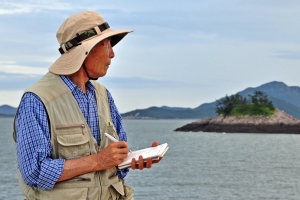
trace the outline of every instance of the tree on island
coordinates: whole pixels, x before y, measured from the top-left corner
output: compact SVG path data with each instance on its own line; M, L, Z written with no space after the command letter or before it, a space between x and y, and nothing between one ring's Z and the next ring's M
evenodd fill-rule
M267 95L260 91L256 91L255 90L254 95L248 95L249 97L248 99L238 94L232 95L228 97L227 95L221 100L217 100L216 107L216 112L218 115L229 116L253 115L259 115L268 116L273 115L275 111L275 107L273 106L272 101L268 101Z

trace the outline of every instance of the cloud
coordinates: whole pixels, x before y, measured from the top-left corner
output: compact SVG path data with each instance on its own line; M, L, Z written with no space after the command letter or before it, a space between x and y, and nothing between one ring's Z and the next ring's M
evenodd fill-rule
M12 90L24 90L34 83L35 82L41 77L41 75L33 74L25 74L27 75L15 73L10 73L0 72L0 90L5 90L3 91Z
M137 89L160 88L173 88L192 87L196 87L200 85L194 84L186 83L181 81L177 81L159 80L136 77L104 77L99 79L99 83L100 82L109 88L124 89ZM25 89L34 83L39 79L48 71L45 69L41 70L38 68L20 67L19 66L9 72L4 72L0 70L0 90L9 90L7 89L16 90ZM20 70L18 73L18 69ZM46 72L43 71L46 70Z
M289 59L296 60L300 60L300 50L278 50L280 51L276 51L275 55L276 54L274 57L278 58Z
M18 74L27 75L25 74L32 75L40 75L44 74L49 70L46 68L41 68L35 67L23 66L19 65L14 62L10 61L11 62L5 61L7 62L0 61L0 72L4 72L6 76L7 75L9 76L12 74Z
M49 1L45 0L41 0L37 1L18 1L2 2L0 8L0 15L5 15L10 14L8 15L26 13L35 12L39 12L43 10L72 10L73 8L72 4L70 3L64 3L54 0Z
M153 37L159 41L168 42L170 41L179 43L183 41L195 42L195 40L185 38L179 41L177 35L187 36L191 33L201 32L208 35L219 35L220 37L232 39L242 39L248 41L268 41L270 42L283 40L300 42L297 36L300 30L300 23L296 16L300 16L298 10L300 3L295 1L287 3L283 3L279 1L257 1L243 2L234 0L218 2L218 6L215 6L217 1L198 1L197 3L190 1L169 3L158 3L155 1L148 6L142 8L139 4L134 6L138 8L129 12L121 12L118 10L107 15L118 25L128 25L128 27L134 27L137 33ZM155 4L159 5L154 10Z
M158 80L146 78L136 77L104 77L99 79L99 82L103 83L105 85L110 88L114 88L139 89L160 88L170 88L195 87L199 85L195 84L192 84L184 82L178 81L162 80Z

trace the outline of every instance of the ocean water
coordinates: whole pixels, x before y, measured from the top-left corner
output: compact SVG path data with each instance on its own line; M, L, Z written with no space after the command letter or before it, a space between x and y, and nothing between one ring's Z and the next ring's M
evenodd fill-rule
M156 199L214 199L219 200L272 199L293 200L300 199L300 135L288 134L231 134L196 132L173 132L173 130L194 120L124 120L124 125L128 133L129 145L132 150L150 146L153 140L157 140L161 143L169 143L169 149L160 163L155 165L151 169L141 170L130 170L125 182L135 190L135 199ZM11 135L13 118L0 118L0 153L1 157L0 168L0 199L24 200L19 188L15 170L16 166L14 146Z

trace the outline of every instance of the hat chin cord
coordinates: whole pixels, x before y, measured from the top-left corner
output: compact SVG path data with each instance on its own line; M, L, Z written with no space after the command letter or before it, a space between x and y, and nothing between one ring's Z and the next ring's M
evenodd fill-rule
M83 67L90 81L91 80L98 80L98 78L94 78L90 77L90 75L88 73L84 63L83 62Z

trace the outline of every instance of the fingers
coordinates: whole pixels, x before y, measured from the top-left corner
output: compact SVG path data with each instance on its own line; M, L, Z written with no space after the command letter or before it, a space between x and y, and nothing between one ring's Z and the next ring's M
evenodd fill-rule
M109 144L109 146L117 148L128 148L128 146L126 142L124 141L120 141L118 142L114 142Z
M133 157L131 164L131 167L133 170L137 169L142 170L145 168L151 168L152 166L152 164L153 162L151 158L147 158L146 162L144 162L144 160L142 156L139 156L139 158L137 162Z
M121 141L119 142L110 143L107 147L111 149L112 153L121 154L125 154L127 155L129 151L129 149L127 143L123 141Z
M152 147L154 147L158 146L158 141L154 141L152 144Z
M158 160L152 160L152 158L147 158L146 162L144 162L143 157L140 155L138 159L138 161L136 161L133 157L131 164L131 169L134 169L132 170L138 169L143 170L145 168L151 168L153 163L157 163L163 158L161 158ZM154 141L152 144L152 147L154 147L158 146L158 141Z
M110 144L106 147L105 148L100 150L96 156L96 160L97 164L96 168L100 169L107 169L116 166L121 163L125 159L128 157L128 153L129 149L127 143L123 141L119 142L115 142Z
M143 157L141 156L139 156L138 167L141 171L142 169L143 171L144 165Z
M151 168L152 166L152 159L151 158L147 158L146 167L147 168Z
M131 164L131 169L135 170L136 168L136 162L135 158L133 158Z

